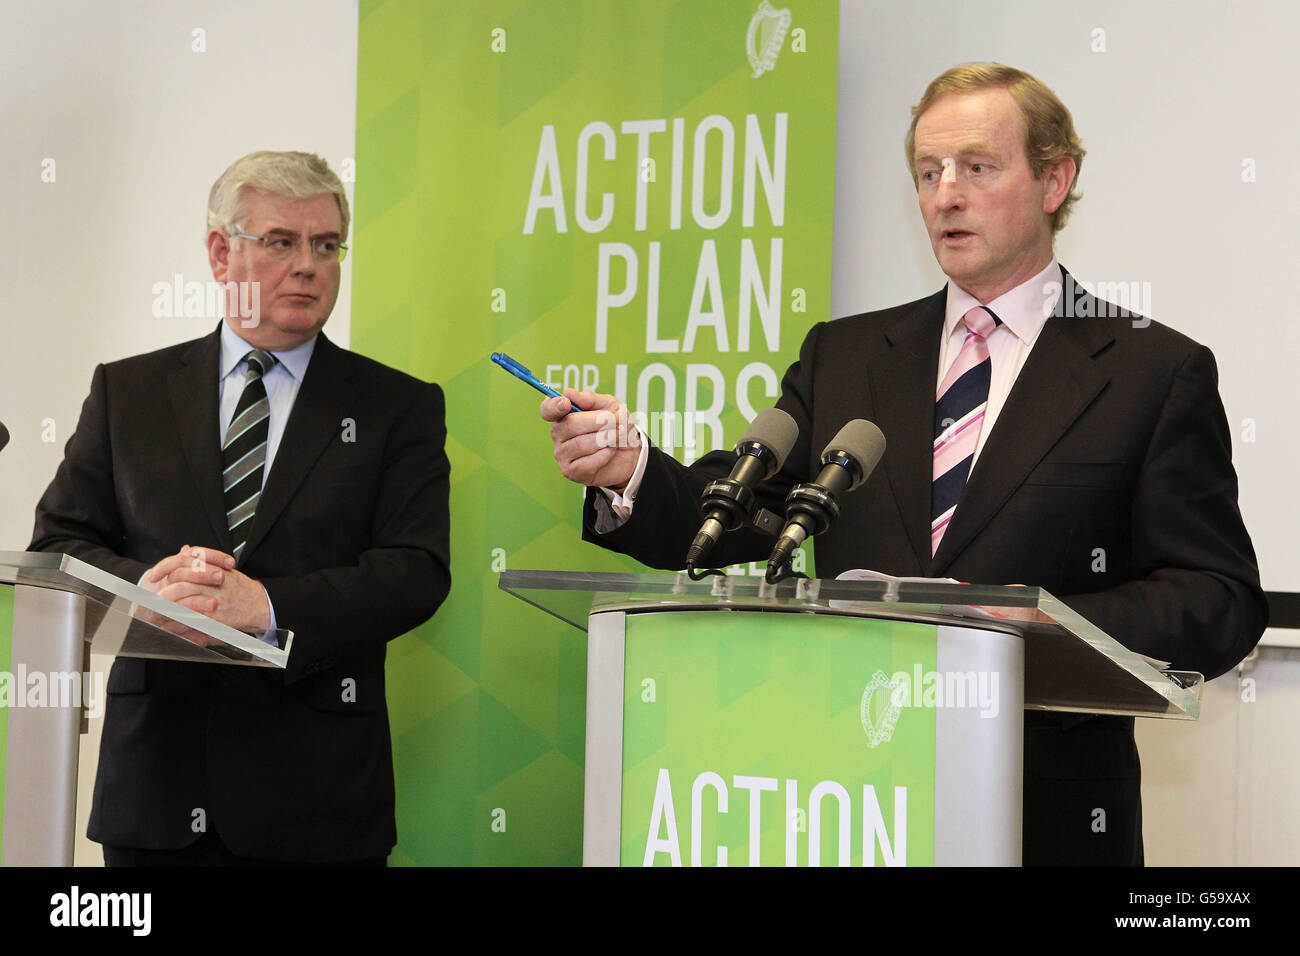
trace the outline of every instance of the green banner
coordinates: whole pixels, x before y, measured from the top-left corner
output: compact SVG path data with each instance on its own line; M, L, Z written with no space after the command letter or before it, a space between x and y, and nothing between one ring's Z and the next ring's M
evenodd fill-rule
M563 864L580 862L585 673L584 637L497 591L498 572L508 568L633 570L637 564L580 543L581 489L560 477L537 405L542 397L488 362L490 353L502 350L549 382L615 393L639 414L653 439L686 461L738 439L749 418L775 400L780 379L810 324L829 317L838 5L822 2L774 6L749 0L618 3L565 0L464 4L390 0L360 5L353 348L443 386L447 394L452 486L453 590L433 622L390 648L389 691L398 785L399 863Z
M935 671L937 627L913 623L787 614L674 613L628 615L625 657L624 754L621 861L623 865L931 865L933 860L936 710L932 707L907 707L898 692L896 675Z

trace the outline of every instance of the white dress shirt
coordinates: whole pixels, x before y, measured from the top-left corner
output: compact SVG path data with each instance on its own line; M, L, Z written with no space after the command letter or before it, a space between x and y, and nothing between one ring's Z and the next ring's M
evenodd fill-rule
M288 419L315 347L316 336L292 349L270 352L278 360L262 377L270 406L266 455L263 471L263 487L270 471ZM248 367L245 357L254 347L240 338L228 323L223 322L221 332L221 356L219 370L219 420L220 442L224 447L227 431L242 392Z
M991 367L989 394L975 453L978 458L1016 379L1055 305L1060 293L1061 275L1059 266L1054 257L1046 268L1032 278L988 303L982 303L951 281L947 285L944 331L941 341L935 393L948 370L955 363L968 331L961 319L971 309L984 304L1003 322L987 336Z
M269 403L268 440L262 482L263 489L315 346L316 336L292 349L270 352L278 361L262 376ZM224 446L227 432L243 388L248 366L246 356L254 347L238 336L228 323L223 322L221 330L221 349L218 386L219 390L218 421L220 444ZM270 630L276 630L277 622L273 604L267 594L267 601L270 613Z

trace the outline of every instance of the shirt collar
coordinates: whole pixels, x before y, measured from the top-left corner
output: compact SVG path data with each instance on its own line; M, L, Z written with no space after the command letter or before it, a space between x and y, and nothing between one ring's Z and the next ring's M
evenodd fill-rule
M253 346L241 338L224 319L221 325L221 349L220 380L224 381L238 366ZM294 379L301 383L316 344L318 336L314 336L306 342L287 350L271 350L271 353Z
M1033 277L986 304L1010 331L1026 346L1032 346L1053 310L1060 295L1062 279L1059 265L1054 256L1047 266ZM944 330L945 338L951 335L965 314L982 303L950 280L947 286L947 295Z

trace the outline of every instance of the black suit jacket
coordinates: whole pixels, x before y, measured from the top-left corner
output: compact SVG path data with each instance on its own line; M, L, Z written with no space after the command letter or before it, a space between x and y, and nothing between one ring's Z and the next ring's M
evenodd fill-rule
M888 443L881 464L861 487L841 498L841 517L815 544L817 575L830 578L850 568L868 568L906 576L951 577L972 583L1037 585L1046 589L1132 650L1214 677L1237 664L1256 643L1268 619L1253 550L1239 513L1228 431L1211 351L1167 327L1120 312L1077 286L1063 270L1064 294L1021 370L978 459L936 555L930 556L930 498L935 385L946 291L907 305L816 325L784 379L778 406L794 416L801 433L783 471L762 487L761 503L780 514L788 488L817 475L820 452L847 420L864 417L879 425ZM1141 863L1140 778L1131 719L1026 712L1023 860L1027 863ZM729 473L734 454L714 452L687 469L652 449L630 521L610 534L595 533L595 496L588 495L584 537L659 568L678 569L701 520L699 498L707 480ZM745 529L725 536L708 560L717 565L765 559L775 541ZM1096 829L1097 809L1105 811L1104 832Z
M300 387L257 509L238 569L264 583L280 626L296 633L286 672L122 658L112 667L89 836L109 845L155 849L183 847L199 838L199 820L239 855L276 860L338 861L385 856L395 843L394 789L384 684L386 642L429 619L450 590L448 485L442 390L334 345L321 333ZM70 553L131 582L186 543L232 551L222 498L218 408L219 331L202 339L99 367L57 474L38 506L31 549Z

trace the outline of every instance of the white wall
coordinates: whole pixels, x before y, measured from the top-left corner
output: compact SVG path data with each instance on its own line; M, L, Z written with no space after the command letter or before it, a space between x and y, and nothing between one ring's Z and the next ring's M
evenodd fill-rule
M1296 287L1297 135L1292 101L1298 78L1292 44L1300 18L1289 2L1044 4L1039 0L977 4L945 0L921 6L844 0L840 44L840 101L832 303L836 316L907 301L940 288L943 280L926 241L901 153L910 108L934 74L959 61L997 59L1037 73L1070 105L1088 152L1081 181L1085 196L1058 245L1060 259L1081 279L1151 282L1154 317L1212 346L1219 360L1247 522L1254 536L1267 588L1300 591L1300 558L1291 544L1298 527L1289 504L1287 415L1296 405L1300 333L1288 295ZM187 280L209 277L202 239L206 190L230 160L259 147L318 151L336 166L355 153L356 0L281 3L64 0L59 4L0 5L0 190L7 214L0 235L0 415L15 437L0 457L0 549L22 549L30 537L33 505L55 471L96 364L200 336L216 319L154 318L152 286L181 272ZM1231 674L1207 688L1204 719L1196 724L1146 722L1140 729L1149 860L1153 863L1270 863L1300 859L1300 834L1293 811L1300 780L1288 738L1300 714L1300 652L1267 648L1246 668L1256 697L1249 703ZM345 345L348 339L350 262L344 262L343 291L327 332ZM1256 160L1257 182L1240 181L1245 158ZM56 182L42 183L42 161L56 160ZM1244 442L1241 422L1255 420L1256 441ZM193 52L195 29L205 30L206 53ZM1105 53L1090 50L1098 28L1105 30ZM55 441L41 440L46 419L53 421Z
M1300 779L1295 758L1295 728L1300 725L1300 649L1262 646L1237 672L1226 675L1206 686L1199 722L1139 720L1137 737L1143 770L1143 821L1148 865L1208 865L1295 866L1300 860Z
M320 153L336 168L355 152L357 0L303 3L62 0L58 3L0 4L0 195L4 196L5 224L0 233L0 419L12 433L12 444L0 454L0 549L23 549L30 539L35 503L54 474L76 422L96 364L186 341L211 331L218 318L154 317L154 283L211 279L204 245L206 198L213 181L231 161L255 149L300 149ZM348 342L351 257L343 263L342 290L326 333L344 345ZM54 160L55 182L42 182L43 162ZM195 30L202 30L206 52L194 52Z
M248 0L213 2L62 0L57 3L6 3L0 6L0 190L5 199L5 226L0 231L0 417L12 434L12 444L0 454L0 550L23 550L30 539L35 504L56 470L97 364L203 336L216 326L217 318L154 317L154 285L181 273L185 281L211 279L204 243L207 190L229 162L255 149L299 149L319 153L336 169L355 154L357 0L270 3ZM83 740L77 832L84 835L94 775L100 721ZM339 344L348 344L351 257L344 262L341 295L326 332ZM75 853L78 864L101 862L99 847L80 837ZM55 182L42 182L45 160L54 159Z

